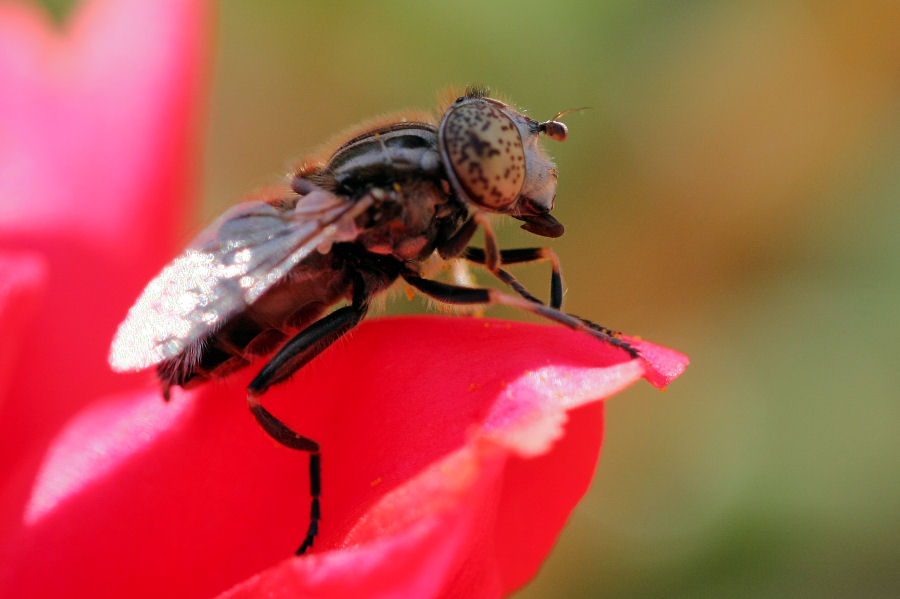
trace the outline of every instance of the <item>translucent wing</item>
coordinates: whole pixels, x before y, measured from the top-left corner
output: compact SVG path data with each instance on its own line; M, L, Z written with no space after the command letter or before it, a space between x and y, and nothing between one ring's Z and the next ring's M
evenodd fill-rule
M163 269L147 286L117 331L110 350L109 363L117 371L139 370L172 358L254 302L316 248L327 250L333 242L354 240L356 236L354 219L371 205L370 197L354 202L321 190L316 190L299 199L294 208L283 211L263 201L245 202L232 208L198 236L188 249Z

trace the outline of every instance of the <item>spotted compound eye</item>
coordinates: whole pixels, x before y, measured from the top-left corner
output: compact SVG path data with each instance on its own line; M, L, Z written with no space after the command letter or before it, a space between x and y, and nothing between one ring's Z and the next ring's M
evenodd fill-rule
M451 177L469 200L489 209L501 211L515 202L522 188L525 176L525 159L523 143L517 126L498 106L490 102L481 100L469 102L452 108L444 117L440 133L442 154L451 171Z

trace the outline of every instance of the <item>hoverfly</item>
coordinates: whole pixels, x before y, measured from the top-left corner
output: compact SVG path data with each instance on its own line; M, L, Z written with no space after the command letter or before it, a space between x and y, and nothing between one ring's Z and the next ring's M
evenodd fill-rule
M327 160L305 162L292 176L290 194L243 202L228 210L150 282L115 333L108 361L117 372L155 367L166 399L172 386L187 387L234 372L272 353L248 387L248 407L264 430L281 444L310 454L310 523L297 555L311 547L320 523L321 451L318 443L294 432L260 404L260 396L273 385L282 382L360 322L367 312L371 299L399 279L440 303L514 306L591 335L638 358L638 352L613 331L561 311L562 283L558 258L550 248L499 249L487 217L491 214L508 215L523 222L522 229L543 237L559 237L565 229L550 213L554 204L557 180L556 168L538 143L542 135L564 142L569 132L558 116L543 122L534 121L479 88L469 88L445 110L440 120L396 120L371 127L343 143ZM436 253L442 258L460 258L482 265L516 293L439 282L422 276L423 262ZM552 268L549 306L532 295L502 265L548 260ZM484 248L468 246L478 228L483 229Z

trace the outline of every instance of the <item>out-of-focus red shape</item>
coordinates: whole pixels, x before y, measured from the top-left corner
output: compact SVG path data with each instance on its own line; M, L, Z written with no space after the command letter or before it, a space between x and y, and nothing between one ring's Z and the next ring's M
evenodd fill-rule
M0 407L0 584L14 574L9 557L23 550L13 542L20 536L32 488L49 446L76 412L103 394L126 391L146 376L113 376L106 363L110 337L144 283L179 249L185 213L191 208L190 180L196 159L196 114L206 85L207 2L172 0L86 0L78 5L68 21L59 28L35 3L0 1Z
M0 407L0 411L9 395L10 383L14 374L13 365L17 363L24 335L33 317L33 307L38 299L45 282L45 264L39 255L28 252L5 252L0 249L0 332Z
M126 0L95 0L81 4L61 31L33 3L0 3L0 174L0 249L28 250L40 255L46 266L46 288L34 307L36 318L20 352L30 358L18 366L17 389L19 400L36 404L63 403L73 409L97 393L126 389L135 379L110 376L107 365L108 339L143 285L180 247L185 212L190 208L189 179L196 159L188 159L195 150L195 114L205 80L205 2Z

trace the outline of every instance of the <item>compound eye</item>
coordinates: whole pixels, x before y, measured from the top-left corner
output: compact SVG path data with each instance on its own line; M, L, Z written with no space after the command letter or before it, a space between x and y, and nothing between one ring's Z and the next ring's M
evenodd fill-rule
M485 101L474 101L450 109L443 119L440 135L441 151L455 181L470 201L492 210L502 211L516 201L522 188L525 176L525 153L520 133L514 122L495 104Z

